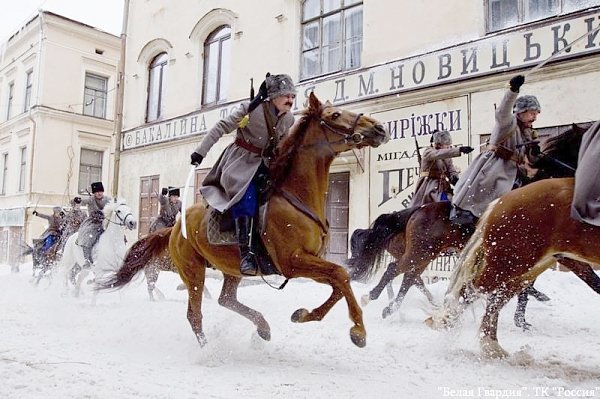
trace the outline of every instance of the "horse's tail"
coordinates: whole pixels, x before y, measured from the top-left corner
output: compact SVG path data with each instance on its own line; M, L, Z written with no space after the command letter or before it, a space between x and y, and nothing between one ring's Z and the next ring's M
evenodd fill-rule
M131 248L127 251L121 267L113 276L96 284L96 290L102 290L117 289L121 288L130 282L136 274L142 270L153 258L161 256L167 248L173 227L168 228L162 229L150 234L134 243Z
M350 275L352 280L366 281L377 272L381 264L380 260L387 245L394 236L404 231L409 220L413 213L417 211L420 207L414 207L399 211L380 215L374 222L371 228L367 230L362 236L363 244L356 245L357 253L352 253L352 258L347 262L351 271Z

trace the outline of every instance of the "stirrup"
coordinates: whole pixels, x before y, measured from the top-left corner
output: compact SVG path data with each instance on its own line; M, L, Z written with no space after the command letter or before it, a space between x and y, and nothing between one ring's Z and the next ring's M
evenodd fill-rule
M258 273L258 267L255 253L248 252L246 256L241 259L240 268L240 274L247 276L256 276Z

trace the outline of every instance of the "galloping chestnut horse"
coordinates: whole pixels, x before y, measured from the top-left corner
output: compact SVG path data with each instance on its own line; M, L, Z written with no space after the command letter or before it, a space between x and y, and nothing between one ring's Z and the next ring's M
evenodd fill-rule
M376 147L389 140L389 134L379 122L367 116L343 110L329 103L323 104L311 92L308 107L301 118L277 147L277 158L270 164L274 190L266 212L266 225L262 234L262 240L279 272L287 278L307 278L332 286L332 293L326 301L314 310L298 309L291 316L293 322L320 321L340 299L345 298L353 325L350 331L351 341L359 347L366 346L366 332L360 307L351 289L349 275L343 267L321 258L328 236L325 205L329 181L329 167L339 153L355 148L370 146ZM123 265L112 280L100 285L99 289L122 287L154 256L160 254L168 244L168 251L188 291L188 319L201 347L207 342L202 325L201 303L207 263L224 272L224 280L218 303L249 319L256 326L259 337L270 340L270 327L262 314L240 303L237 299L237 289L242 277L239 270L240 255L237 245L210 245L207 236L207 226L210 210L200 203L186 209L187 241L181 234L181 220L173 227L150 234L133 245L126 257Z
M595 291L600 294L600 278L588 263L600 264L600 227L580 222L570 217L574 185L574 178L559 178L539 181L508 193L491 204L478 223L477 228L460 257L459 264L451 279L442 312L426 321L433 327L445 327L452 326L464 308L480 294L487 295L487 303L480 329L480 346L487 357L504 357L509 354L498 344L497 333L498 315L503 306L513 297L544 271L558 262L572 271Z
M450 202L438 202L378 216L364 239L365 242L359 255L349 260L352 279L366 280L377 272L383 251L387 250L398 261L390 263L376 286L366 295L361 298L363 306L378 298L385 286L400 274L405 273L402 283L396 298L385 307L382 313L384 319L399 308L408 290L422 280L420 276L430 263L443 252L451 250L462 250L474 230L450 224L449 215L451 206ZM574 176L574 169L577 164L578 152L582 137L590 124L580 125L573 124L570 129L556 136L548 138L541 145L543 156L533 166L538 169L532 181L554 177ZM524 313L527 294L525 293L519 297L522 322L525 326Z

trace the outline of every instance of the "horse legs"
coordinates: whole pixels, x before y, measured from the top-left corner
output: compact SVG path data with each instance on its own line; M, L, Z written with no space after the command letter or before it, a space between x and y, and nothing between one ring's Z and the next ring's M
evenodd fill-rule
M480 328L480 346L485 356L491 358L498 358L507 357L508 353L499 345L497 337L497 326L499 313L502 308L510 299L512 295L505 290L500 290L489 295L484 316L483 316Z
M410 271L405 273L402 283L397 296L390 304L383 309L382 314L382 318L386 318L399 309L400 306L405 296L408 291L412 286L417 284L415 280L419 279L422 285L423 283L419 275L416 275L414 271Z
M147 289L149 296L150 301L155 301L154 294L153 295L154 290L157 290L157 296L160 291L156 287L156 282L158 278L159 270L155 263L151 261L144 269L144 273L147 281Z
M237 291L241 278L224 274L223 286L218 301L220 305L241 315L251 321L256 326L258 335L265 341L269 341L271 338L270 326L269 325L261 313L244 305L237 300Z
M518 294L518 301L516 310L514 316L514 322L516 326L521 328L525 331L531 329L531 324L525 320L525 313L528 301L528 297L527 288Z
M390 284L396 276L400 273L398 267L398 262L390 262L386 270L382 276L379 282L368 294L361 297L361 303L364 307L372 300L378 299L384 288Z
M560 264L566 267L570 270L576 275L598 294L600 294L600 278L594 271L588 263L583 262L568 258L560 256L561 257L556 256Z
M420 275L415 275L414 278L414 284L426 297L430 303L430 304L435 305L432 294L431 293L427 288L424 283Z
M349 283L350 277L347 271L342 267L311 254L301 253L296 252L291 257L293 277L302 277L309 278L315 281L327 284L331 286L333 291L329 298L319 307L310 312L305 309L299 309L294 312L292 316L292 322L303 322L321 320L338 301L343 297L345 298L347 303L350 317L354 324L350 331L350 336L353 343L359 347L364 347L366 344L366 330L363 322L362 311L356 299Z

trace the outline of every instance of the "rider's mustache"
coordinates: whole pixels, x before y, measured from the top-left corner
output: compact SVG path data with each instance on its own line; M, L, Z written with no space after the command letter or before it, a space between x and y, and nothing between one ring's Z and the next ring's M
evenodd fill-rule
M284 104L287 106L293 107L291 106L293 106L293 102L292 102L289 101Z

